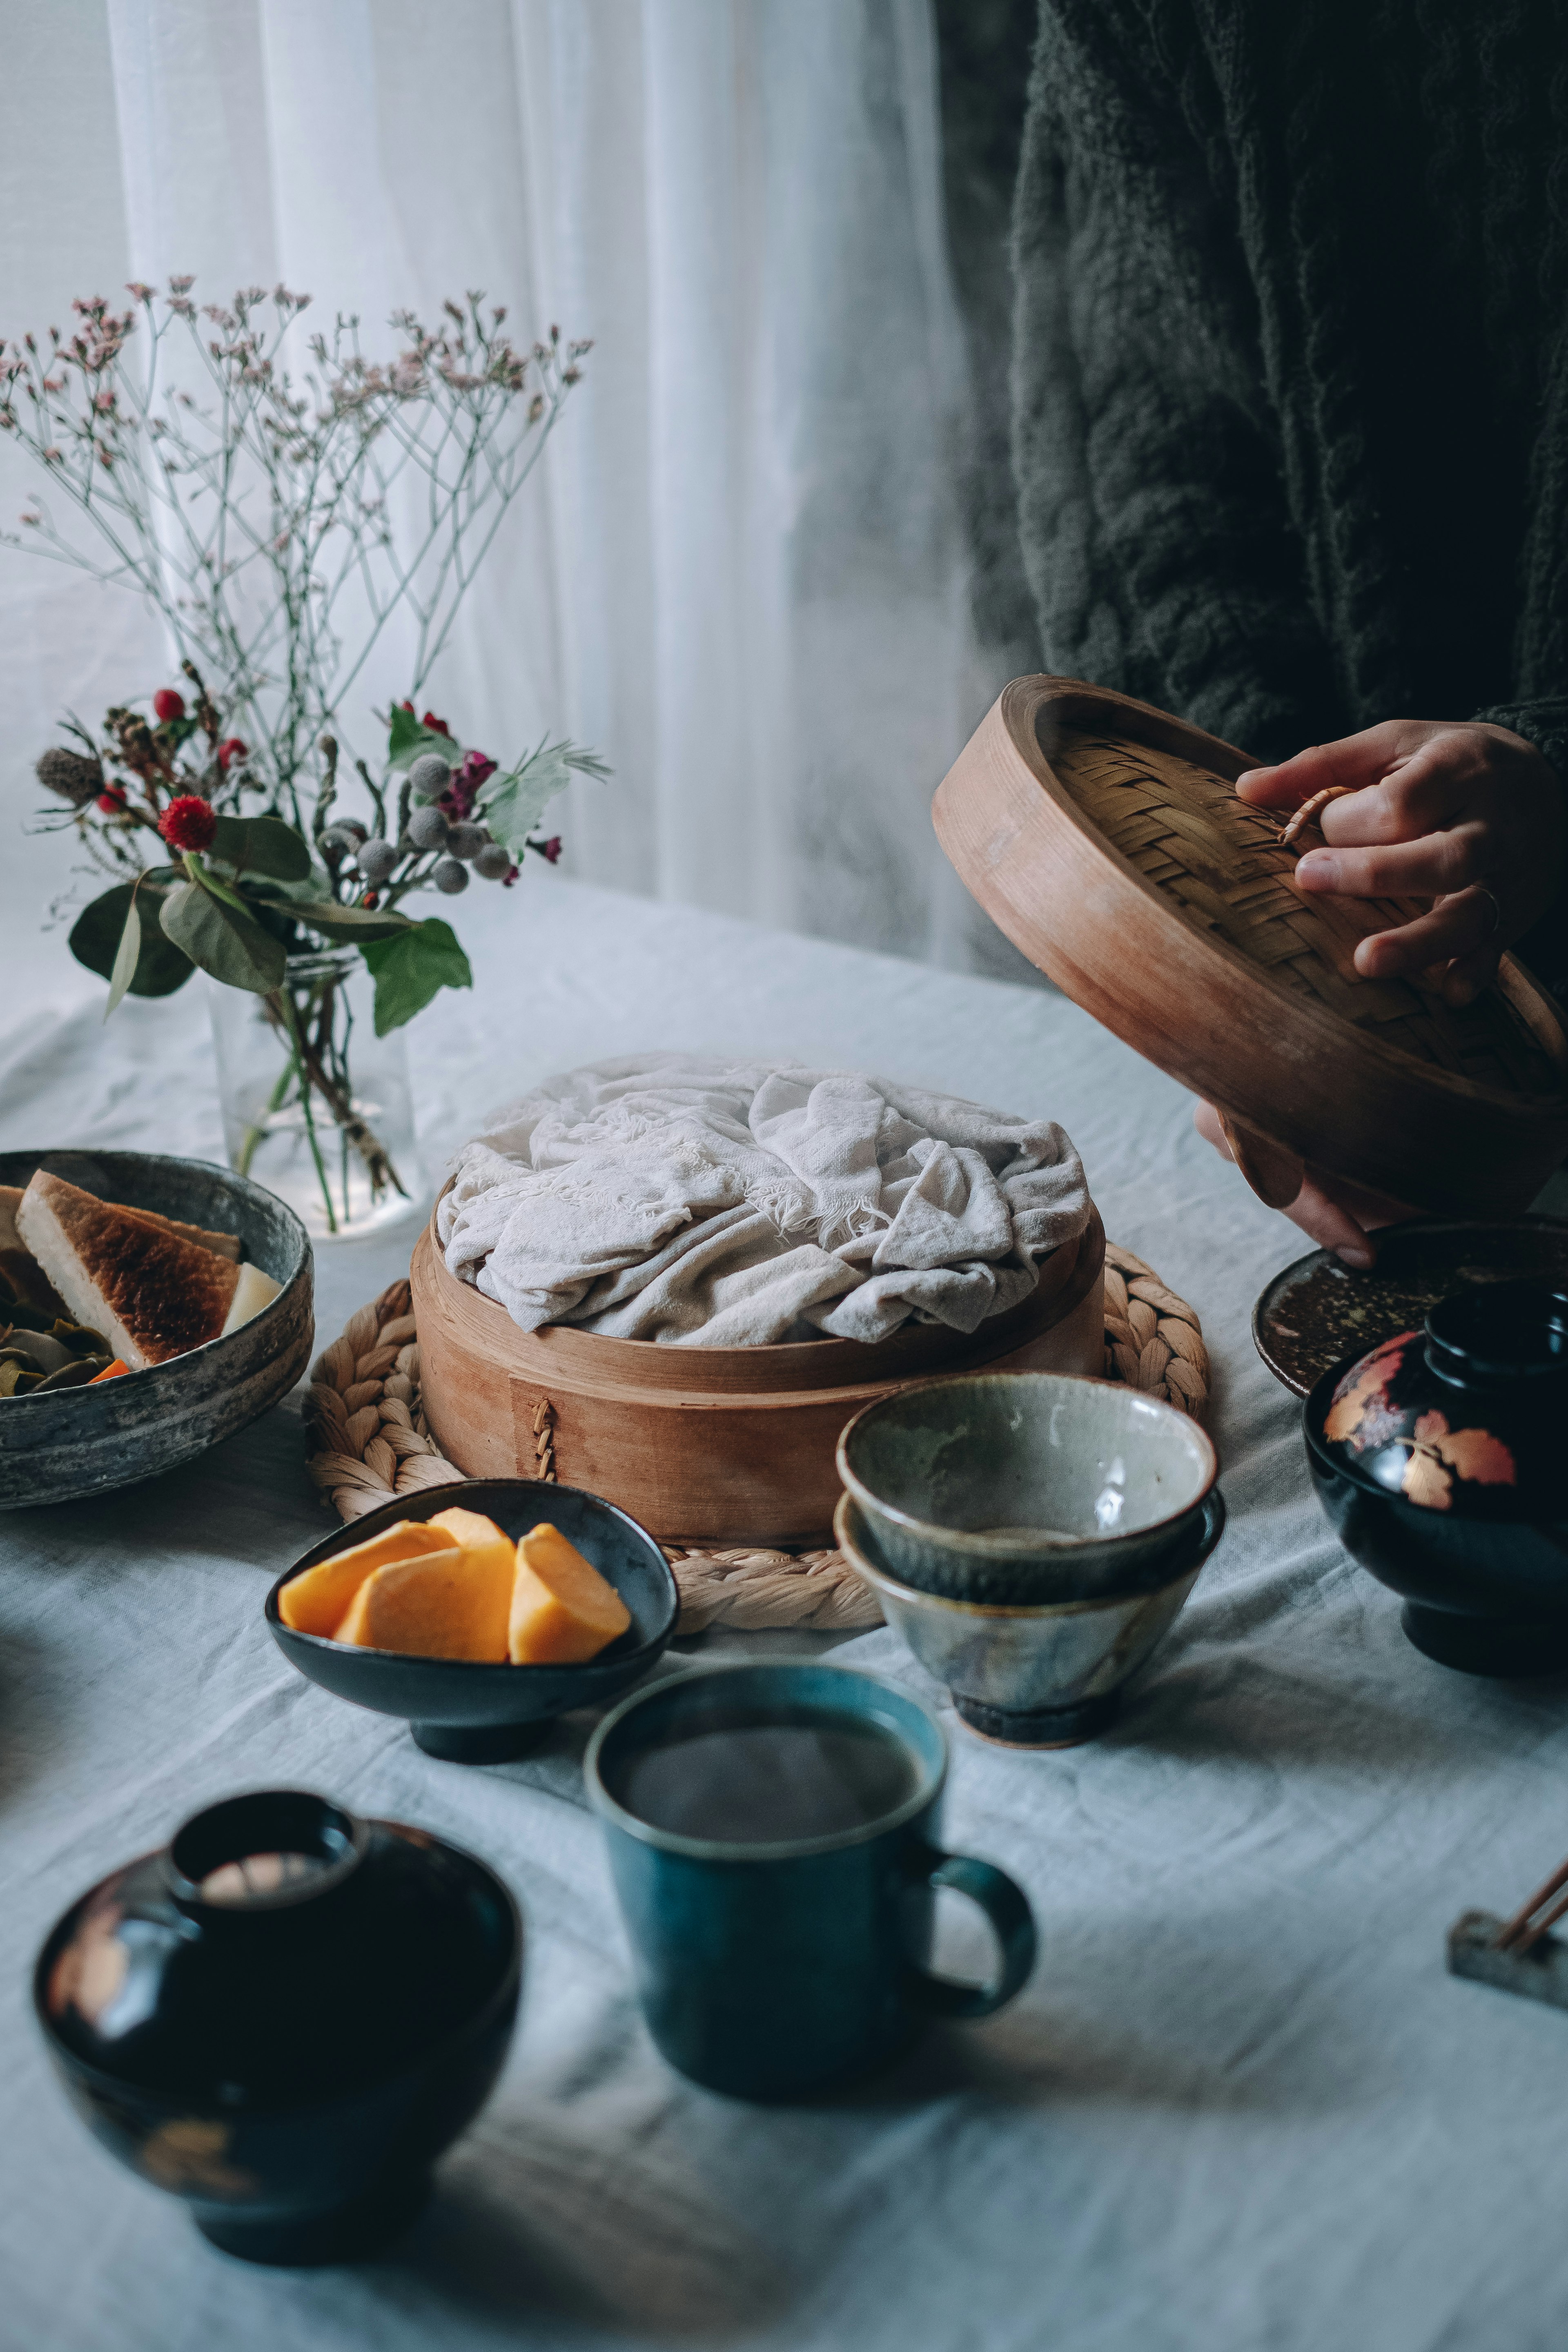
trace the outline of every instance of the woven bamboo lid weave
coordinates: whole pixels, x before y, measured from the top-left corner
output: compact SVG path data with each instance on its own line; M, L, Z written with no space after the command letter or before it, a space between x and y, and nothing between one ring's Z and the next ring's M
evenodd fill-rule
M973 894L1016 946L1078 1003L1163 1069L1217 1104L1254 1189L1281 1206L1294 1196L1304 1161L1426 1208L1468 1214L1523 1209L1568 1150L1568 1034L1553 1000L1512 957L1474 1006L1457 1012L1418 984L1361 979L1351 960L1359 939L1419 911L1417 902L1299 895L1290 881L1298 856L1321 838L1313 829L1285 846L1277 816L1240 803L1231 789L1248 755L1146 704L1072 680L1037 676L1007 687L938 791L933 815L944 851Z

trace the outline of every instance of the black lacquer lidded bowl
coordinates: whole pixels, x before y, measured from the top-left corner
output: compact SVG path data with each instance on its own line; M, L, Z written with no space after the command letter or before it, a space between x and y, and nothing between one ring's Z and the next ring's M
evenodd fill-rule
M256 2261L292 2264L355 2259L395 2233L418 2210L434 2161L484 2103L506 2053L517 2012L522 1947L521 1919L508 1889L481 1862L416 1828L358 1817L314 1794L283 1789L235 1797L195 1815L165 1850L133 1860L87 1892L55 1927L36 1966L35 2004L49 2049L73 2103L99 2138L141 2178L187 2200L199 2229L223 2250Z
M1499 1282L1458 1291L1431 1310L1422 1329L1403 1332L1327 1372L1306 1399L1302 1416L1312 1477L1323 1507L1352 1557L1405 1598L1404 1627L1414 1644L1441 1664L1488 1675L1519 1676L1568 1669L1568 1291L1531 1282Z

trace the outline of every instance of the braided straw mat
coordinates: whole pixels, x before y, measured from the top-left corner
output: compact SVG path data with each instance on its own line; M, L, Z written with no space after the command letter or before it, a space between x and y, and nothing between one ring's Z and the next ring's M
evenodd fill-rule
M316 1361L304 1410L311 1476L345 1521L398 1496L464 1475L437 1451L421 1411L418 1349L408 1282L402 1279L359 1310ZM783 1628L844 1631L866 1629L882 1621L879 1603L836 1549L791 1552L740 1548L710 1552L666 1549L682 1597L679 1633L689 1636L720 1622L740 1630ZM1105 1262L1105 1375L1173 1403L1201 1421L1207 1405L1209 1366L1198 1316L1131 1252L1108 1243ZM538 1476L553 1480L552 1439L547 1406L542 1406L535 1435Z

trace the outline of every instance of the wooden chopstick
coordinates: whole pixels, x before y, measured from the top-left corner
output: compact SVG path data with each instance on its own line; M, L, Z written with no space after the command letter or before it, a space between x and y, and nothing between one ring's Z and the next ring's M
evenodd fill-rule
M1502 1927L1494 1940L1494 1949L1526 1953L1558 1919L1568 1913L1568 1895L1564 1895L1540 1920L1532 1917L1539 1908L1568 1885L1568 1861L1564 1862L1531 1895Z

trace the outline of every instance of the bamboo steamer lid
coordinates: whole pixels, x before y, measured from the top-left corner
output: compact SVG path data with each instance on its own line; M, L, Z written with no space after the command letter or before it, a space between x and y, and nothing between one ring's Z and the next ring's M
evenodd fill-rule
M1237 800L1233 780L1254 761L1240 751L1148 705L1075 680L1032 676L1007 686L938 790L932 814L942 846L967 887L1010 940L1067 994L1152 1062L1216 1105L1247 1181L1273 1206L1289 1205L1307 1165L1372 1187L1415 1207L1458 1214L1513 1213L1526 1207L1568 1151L1568 1034L1554 1000L1513 957L1504 957L1496 983L1462 1012L1413 982L1363 980L1351 961L1359 940L1419 911L1419 902L1305 896L1291 885L1297 856L1322 837L1311 828L1286 847L1279 817Z

